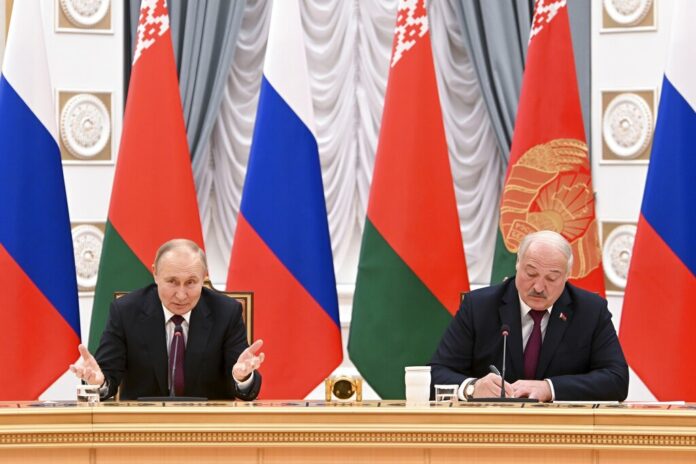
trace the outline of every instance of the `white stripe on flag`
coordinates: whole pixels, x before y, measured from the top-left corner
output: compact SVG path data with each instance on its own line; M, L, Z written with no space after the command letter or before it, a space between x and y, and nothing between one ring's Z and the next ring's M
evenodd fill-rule
M270 27L263 73L267 80L309 129L316 139L313 108L309 83L308 70L302 25L298 0L278 0L273 2Z
M44 36L42 14L39 0L14 1L11 23L6 45L2 73L17 93L42 123L57 143L57 125L53 105L53 97ZM33 49L32 57L27 57L27 48Z

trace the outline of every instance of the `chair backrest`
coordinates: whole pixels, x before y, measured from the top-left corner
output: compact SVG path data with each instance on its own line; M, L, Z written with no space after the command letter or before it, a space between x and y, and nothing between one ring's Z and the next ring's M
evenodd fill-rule
M242 315L243 321L246 327L248 344L251 345L253 342L253 297L254 295L252 291L222 291L214 288L209 278L206 278L204 282L204 286L221 294L239 301L242 306Z
M233 298L240 302L242 309L242 316L247 332L247 339L249 344L251 345L253 341L253 292L249 291L244 292L238 291L222 291L214 288L210 280L207 277L204 282L204 286L214 291L230 298ZM130 293L126 291L116 291L114 294L114 300Z

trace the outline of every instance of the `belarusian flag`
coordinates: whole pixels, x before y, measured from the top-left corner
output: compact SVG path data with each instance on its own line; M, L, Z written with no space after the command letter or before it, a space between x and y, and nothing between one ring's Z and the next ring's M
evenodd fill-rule
M171 238L188 238L203 246L202 234L174 60L166 0L142 0L131 78L104 242L99 269L90 329L89 347L93 352L98 346L114 291L130 291L153 282L151 268L157 248Z
M350 357L365 379L382 398L404 398L404 366L423 365L428 362L459 304L461 293L469 290L469 284L433 62L425 0L415 2L403 0L399 3L389 78L357 276L349 343Z
M573 283L590 291L604 294L604 286L601 253L595 214L591 174L578 91L566 1L537 0L530 36L526 64L506 180L501 200L500 227L493 266L492 281L497 282L515 273L515 254L522 238L529 233L541 230L553 230L563 235L571 243L574 261L570 276Z

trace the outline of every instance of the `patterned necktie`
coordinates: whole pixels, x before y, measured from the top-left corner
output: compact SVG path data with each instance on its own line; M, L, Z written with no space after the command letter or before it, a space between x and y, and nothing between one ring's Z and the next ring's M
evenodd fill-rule
M170 390L170 396L182 396L184 393L184 367L185 345L184 335L182 325L184 318L179 315L173 315L170 320L175 324L174 334L171 341L169 355L169 373L171 377Z
M542 311L530 310L528 314L532 317L534 324L532 331L524 351L524 379L530 380L535 379L538 362L542 343L541 322L543 317L546 313L546 311Z

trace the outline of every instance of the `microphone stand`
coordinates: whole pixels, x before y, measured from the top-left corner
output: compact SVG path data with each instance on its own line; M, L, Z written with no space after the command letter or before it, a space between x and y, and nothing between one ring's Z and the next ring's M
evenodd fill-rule
M176 363L176 358L178 354L179 345L181 340L178 340L178 342L174 344L174 348L172 368L170 373L171 377L170 383L169 396L146 396L138 397L137 400L145 402L164 402L168 401L185 402L194 402L207 401L207 398L203 397L189 396L176 396L175 387ZM176 330L173 337L182 337L182 333Z
M501 327L501 334L503 338L503 348L502 375L492 363L489 367L490 371L501 377L501 392L499 397L477 398L473 398L468 401L473 402L502 403L538 403L540 400L529 398L524 398L506 397L505 392L505 387L506 355L506 344L509 333L509 326L505 324Z
M507 330L503 330L503 349L502 366L501 385L501 389L500 398L504 400L506 396L504 385L505 384L506 362L506 348L507 340L509 333Z
M172 359L173 359L171 372L170 373L171 377L170 382L170 388L169 397L172 398L176 397L175 388L176 362L177 357L178 353L179 343L178 339L174 346L174 351ZM174 337L181 337L181 333L175 330Z

